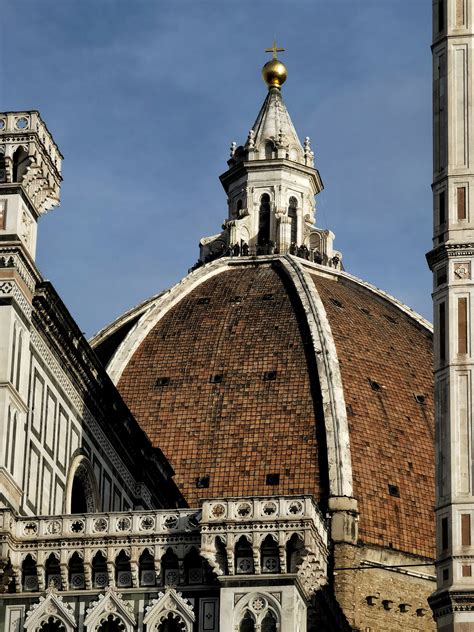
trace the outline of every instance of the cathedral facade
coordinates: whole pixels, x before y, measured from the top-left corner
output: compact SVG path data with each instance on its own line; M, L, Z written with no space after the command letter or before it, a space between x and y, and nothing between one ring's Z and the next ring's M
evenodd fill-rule
M282 96L286 69L272 48L273 58L262 70L269 91L244 143L232 144L226 171L220 176L229 208L221 231L201 240L198 261L179 284L144 301L87 341L52 286L41 277L34 261L38 219L59 202L62 155L37 111L0 113L0 628L6 632L278 632L361 630L365 632L429 631L437 628L428 600L436 590L435 423L432 325L390 295L343 270L342 255L334 248L334 233L318 227L315 197L324 188L308 136L301 143ZM447 558L438 565L438 590L431 602L436 619L446 617ZM450 515L437 497L441 534ZM456 3L434 3L449 17ZM430 257L437 271L442 258Z

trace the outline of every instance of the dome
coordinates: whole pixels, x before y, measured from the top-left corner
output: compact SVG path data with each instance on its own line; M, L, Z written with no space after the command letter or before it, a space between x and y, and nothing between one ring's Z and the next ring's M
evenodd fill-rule
M359 541L429 558L434 557L434 443L432 356L432 335L430 325L402 303L351 275L289 255L220 258L193 271L172 289L147 301L105 329L93 342L97 352L107 349L108 371L136 418L155 446L159 446L174 467L176 482L190 505L196 507L203 498L293 494L312 494L324 512L329 496L355 497L359 503Z

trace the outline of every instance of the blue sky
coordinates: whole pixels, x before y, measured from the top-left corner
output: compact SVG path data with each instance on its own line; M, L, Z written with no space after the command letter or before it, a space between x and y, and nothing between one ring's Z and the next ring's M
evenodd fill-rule
M225 170L230 142L243 142L267 92L259 73L268 56L263 51L275 39L288 50L282 56L290 74L282 92L300 138L309 134L326 190L318 197L317 225L334 231L348 271L384 289L431 319L430 276L424 257L431 244L431 0L133 0L23 0L21 7L13 0L3 0L0 51L0 110L38 109L64 154L61 206L39 221L38 264L45 277L51 280L85 333L90 335L134 304L178 281L197 259L199 237L218 232L226 213L226 197L217 177Z

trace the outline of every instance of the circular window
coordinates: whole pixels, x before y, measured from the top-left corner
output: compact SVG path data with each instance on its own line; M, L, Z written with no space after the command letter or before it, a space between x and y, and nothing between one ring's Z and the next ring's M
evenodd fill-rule
M2 130L6 128L6 123L5 119L0 119L0 130Z
M17 119L15 125L17 129L19 129L23 130L28 128L29 124L29 122L27 118L25 117L21 117Z

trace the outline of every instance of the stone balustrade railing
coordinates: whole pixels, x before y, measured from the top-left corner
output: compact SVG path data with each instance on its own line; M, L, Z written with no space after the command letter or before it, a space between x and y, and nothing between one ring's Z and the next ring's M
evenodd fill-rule
M37 517L18 517L8 510L0 511L0 559L5 591L26 592L42 591L52 583L59 590L91 589L117 586L121 589L171 584L206 583L213 573L219 576L275 574L290 574L298 578L303 589L310 595L325 581L327 574L328 536L326 523L311 496L222 498L204 501L201 509L184 509Z

